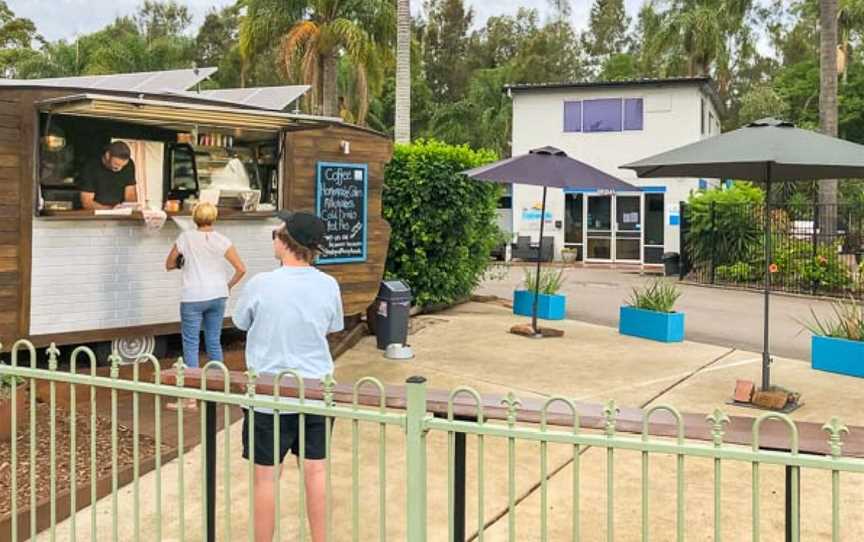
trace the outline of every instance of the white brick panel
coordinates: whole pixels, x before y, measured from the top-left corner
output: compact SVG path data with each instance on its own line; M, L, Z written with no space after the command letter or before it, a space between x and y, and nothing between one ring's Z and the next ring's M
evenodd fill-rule
M31 334L47 334L179 322L180 273L164 271L164 261L180 231L173 222L168 222L159 232L150 232L141 224L109 220L99 221L46 221L35 219L33 227L33 255L31 305ZM246 264L249 276L276 268L269 231L278 223L272 220L253 221L223 221L216 228L231 239ZM242 283L232 293L227 312L228 316L242 290Z

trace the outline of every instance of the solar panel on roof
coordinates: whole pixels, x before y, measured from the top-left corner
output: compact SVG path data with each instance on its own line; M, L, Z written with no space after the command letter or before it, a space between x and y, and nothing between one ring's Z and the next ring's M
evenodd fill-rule
M309 90L310 86L306 85L293 85L289 86L259 87L234 89L221 89L202 91L201 95L207 98L213 98L264 109L283 110Z
M73 88L147 92L184 91L196 85L217 71L215 67L187 69L104 75L22 80L0 80L0 86L15 86L30 85L52 87L69 87Z

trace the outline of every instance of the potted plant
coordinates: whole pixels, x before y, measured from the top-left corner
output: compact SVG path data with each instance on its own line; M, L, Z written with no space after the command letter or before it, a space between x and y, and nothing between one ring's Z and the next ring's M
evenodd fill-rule
M619 329L620 334L635 336L663 342L679 342L684 340L684 313L674 312L674 305L682 294L675 285L661 279L656 279L649 284L640 288L634 288L633 292L626 305L620 308Z
M578 249L574 247L568 247L562 249L561 253L562 257L562 261L566 263L573 263L577 261L578 253Z
M537 307L537 317L549 320L563 320L566 312L566 297L559 294L564 278L564 269L544 269L539 273L529 270L525 271L523 289L514 291L513 313L518 315L527 316L532 316L533 312L535 287L539 293ZM535 283L539 280L539 284Z
M811 366L815 369L864 378L864 308L852 298L839 301L832 304L833 314L827 318L819 318L811 307L811 321L803 325L813 333L811 341Z
M11 440L12 430L12 423L11 419L12 407L12 389L18 387L15 394L16 412L16 416L19 424L24 419L27 414L26 407L26 401L27 393L24 385L24 380L19 377L11 375L2 375L0 378L0 442L7 442Z

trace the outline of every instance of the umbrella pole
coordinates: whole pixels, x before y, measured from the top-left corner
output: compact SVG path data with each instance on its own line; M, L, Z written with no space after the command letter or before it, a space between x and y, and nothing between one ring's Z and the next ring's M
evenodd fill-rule
M770 342L769 327L770 280L770 270L772 249L771 222L771 203L770 199L771 195L771 165L769 161L766 167L766 199L764 224L765 238L764 242L765 264L764 289L764 305L763 316L764 320L763 327L764 333L763 342L762 365L762 389L766 390L770 389L770 370L771 360L769 342Z
M537 317L539 298L539 286L540 274L543 251L543 241L545 218L547 187L543 185L543 190L540 223L540 237L538 245L538 250L535 281L534 286L534 295L532 313L532 329L535 336L541 336L537 323Z

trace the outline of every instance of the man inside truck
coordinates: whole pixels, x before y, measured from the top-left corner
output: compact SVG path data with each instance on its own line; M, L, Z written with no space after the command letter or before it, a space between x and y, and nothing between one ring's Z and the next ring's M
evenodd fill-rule
M84 165L77 179L77 185L81 188L80 196L82 208L91 210L98 209L110 209L123 202L136 202L137 198L134 162L131 159L131 152L127 144L119 141L115 141L106 147L101 157L91 160Z

